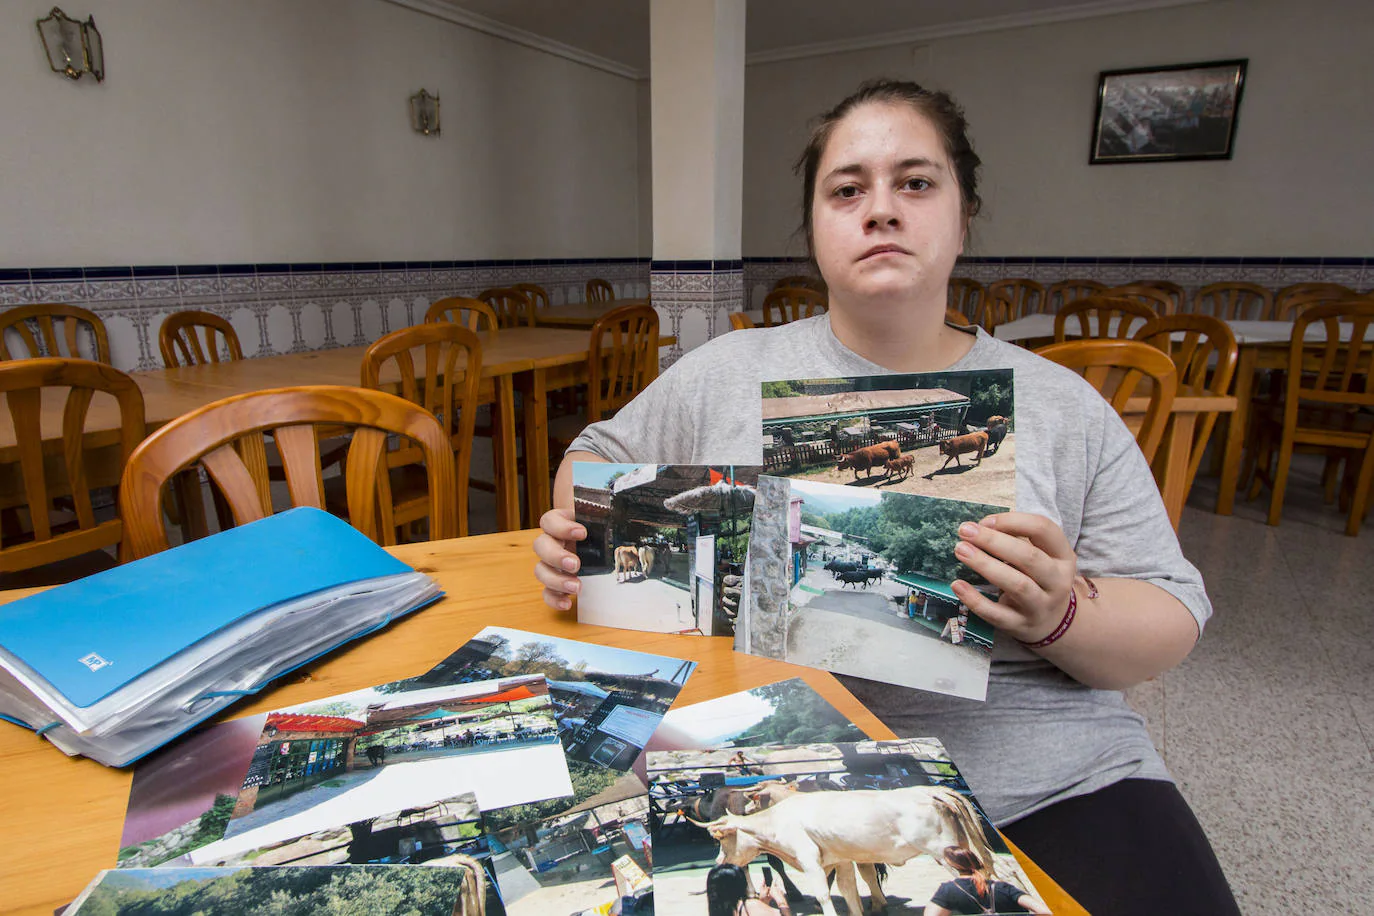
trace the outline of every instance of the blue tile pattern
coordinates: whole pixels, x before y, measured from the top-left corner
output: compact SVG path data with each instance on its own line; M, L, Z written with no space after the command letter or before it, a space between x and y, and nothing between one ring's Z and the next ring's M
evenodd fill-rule
M662 320L662 333L676 336L677 342L661 360L663 369L673 363L685 352L730 329L728 313L744 309L744 270L742 261L653 261L650 273L650 294Z

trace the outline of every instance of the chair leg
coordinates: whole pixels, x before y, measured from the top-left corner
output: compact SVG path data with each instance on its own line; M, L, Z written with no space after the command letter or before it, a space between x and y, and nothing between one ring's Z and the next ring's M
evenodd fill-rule
M1269 475L1272 446L1272 439L1267 428L1262 427L1255 432L1252 447L1246 451L1241 477L1241 481L1251 481L1246 496L1247 500L1254 500L1259 494L1264 483L1268 482L1272 487L1272 479Z
M1349 536L1356 536L1367 511L1371 485L1374 480L1374 447L1366 449L1360 468L1358 480L1355 487L1355 491L1352 499L1345 532Z
M1323 488L1323 502L1328 505L1332 504L1336 499L1341 476L1340 472L1343 455L1329 454L1325 460L1321 480Z
M1280 522L1288 475L1290 470L1294 444L1292 440L1285 435L1279 447L1277 466L1274 473L1273 490L1267 521L1269 526L1277 526Z

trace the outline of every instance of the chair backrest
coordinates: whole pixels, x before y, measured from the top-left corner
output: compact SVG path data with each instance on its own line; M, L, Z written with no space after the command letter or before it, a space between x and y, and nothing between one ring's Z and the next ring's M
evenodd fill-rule
M239 339L233 325L222 317L209 312L190 310L171 314L164 319L159 330L159 346L165 367L175 368L181 365L195 365L221 362L221 351L227 353L229 360L239 360L244 358Z
M971 319L976 315L979 304L986 295L987 291L983 284L975 280L967 278L950 278L947 293L947 308L961 312L965 316Z
M1073 301L1103 292L1108 288L1105 284L1089 279L1066 279L1053 284L1048 288L1046 312L1056 313L1066 304Z
M56 303L46 303L12 307L0 314L0 360L42 357L92 358L101 363L111 363L107 331L102 320L92 312L80 307ZM91 341L82 353L82 336L88 336ZM18 343L22 349L11 349L11 343Z
M1374 409L1374 368L1371 364L1374 342L1366 339L1374 320L1374 301L1364 296L1341 301L1309 305L1296 314L1290 339L1285 406L1285 425L1296 424L1299 401L1354 408Z
M1326 282L1310 282L1294 284L1280 289L1274 298L1274 320L1294 320L1298 312L1309 306L1359 298L1359 293L1343 285Z
M1192 313L1212 316L1224 321L1237 320L1270 320L1273 316L1274 300L1273 293L1267 288L1257 284L1240 281L1223 281L1202 286L1193 297Z
M1001 296L1007 299L1011 308L1010 320L1015 320L1026 316L1044 311L1047 305L1046 286L1027 278L1014 278L996 281L987 285L987 298L995 298Z
M534 311L529 299L520 291L512 287L492 288L481 291L477 298L491 306L497 315L498 325L502 328L522 326L534 327L535 323Z
M1224 321L1209 315L1186 314L1156 317L1135 333L1135 339L1149 344L1169 354L1176 367L1179 385L1212 395L1225 396L1230 395L1238 359L1238 345L1233 331ZM1217 411L1201 414L1195 425L1186 478L1186 488L1190 490L1217 419Z
M120 471L145 433L144 403L140 389L129 376L106 364L87 360L52 357L0 361L0 392L4 393L19 455L18 467L22 492L31 517L32 539L14 544L0 544L0 571L9 572L39 566L122 542L123 527L119 518L97 523L94 516L85 454L84 429L93 394L100 391L113 396L119 409L119 466ZM68 389L61 423L62 453L44 458L41 397L45 388ZM54 534L50 509L53 496L71 495L77 525L76 529Z
M820 314L828 309L827 297L818 291L803 287L785 287L772 290L765 296L762 307L762 326L767 327L776 326ZM777 313L776 319L774 315L775 309Z
M1170 280L1137 280L1131 287L1143 287L1157 290L1166 294L1171 302L1169 309L1158 311L1162 315L1178 314L1185 311L1188 303L1186 291L1182 286Z
M625 405L657 377L659 365L659 315L651 305L631 305L613 309L597 320L591 331L588 365L589 374L587 412L588 422L597 422Z
M1131 284L1108 288L1101 295L1117 298L1128 299L1146 306L1156 315L1166 315L1175 313L1174 299L1170 293L1148 285L1138 284Z
M496 332L500 326L499 316L493 307L482 300L463 297L446 297L435 302L428 308L424 319L426 323L439 322L450 322L475 332Z
M386 335L371 345L364 354L361 377L363 388L381 389L383 371L387 363L394 362L400 377L400 395L436 416L449 434L452 453L455 457L457 536L467 536L467 492L482 365L481 346L475 333L452 322L432 322L422 325L404 328ZM402 441L397 448L388 450L385 457L390 468L423 463L423 450L412 442ZM423 366L417 373L416 350L422 350Z
M1099 294L1069 302L1056 313L1054 323L1054 338L1057 343L1067 340L1071 333L1078 338L1103 338L1130 339L1135 331L1158 316L1156 312L1148 306L1131 299Z
M593 278L588 280L585 286L585 301L590 302L602 302L611 301L616 298L614 289L608 281L598 278Z
M538 284L530 283L518 283L512 287L523 293L530 302L536 315L550 308L550 299L547 290Z
M996 326L1012 321L1014 308L1008 294L1004 293L993 294L990 289L987 294L980 298L973 319L973 323L980 326L988 333L992 333Z
M1162 440L1177 389L1177 371L1172 359L1161 350L1139 341L1092 339L1051 344L1036 351L1039 355L1076 371L1099 391L1119 414L1124 414L1130 400L1140 394L1139 389L1145 380L1150 380L1149 400L1135 438L1147 461L1152 461Z
M202 465L229 505L235 524L244 524L272 513L264 434L270 431L280 454L292 505L326 507L316 425L351 428L353 435L346 459L346 487L350 524L384 545L395 540L389 477L383 455L389 433L417 440L423 452L428 477L431 539L454 537L456 529L455 471L450 439L433 415L398 396L362 388L323 385L262 390L229 397L197 409L160 427L136 449L126 465L119 497L128 543L135 558L169 548L163 512L166 487L176 475L196 465Z
M824 294L826 290L824 281L812 275L790 275L778 279L773 285L772 289L793 288L803 288L810 289Z
M952 308L947 307L945 317L946 323L964 327L970 326L971 320L962 311Z
M732 330L746 329L756 327L751 317L746 312L731 312L729 314Z

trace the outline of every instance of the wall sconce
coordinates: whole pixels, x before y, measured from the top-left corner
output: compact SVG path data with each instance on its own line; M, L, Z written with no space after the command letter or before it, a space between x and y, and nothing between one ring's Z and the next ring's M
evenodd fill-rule
M97 82L102 82L105 74L102 39L91 16L84 23L71 19L55 6L47 18L37 21L37 27L52 70L75 81L88 72L95 76Z
M427 136L440 136L440 100L438 95L431 95L424 88L409 98L411 122L412 127L415 131Z

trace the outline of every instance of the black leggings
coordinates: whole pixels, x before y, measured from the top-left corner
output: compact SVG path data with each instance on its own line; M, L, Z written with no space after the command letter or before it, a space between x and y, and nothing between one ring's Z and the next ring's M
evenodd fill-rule
M1002 828L1004 833L1093 916L1229 916L1240 912L1212 848L1189 806L1171 782L1143 779L1128 779L1087 795L1059 802Z

